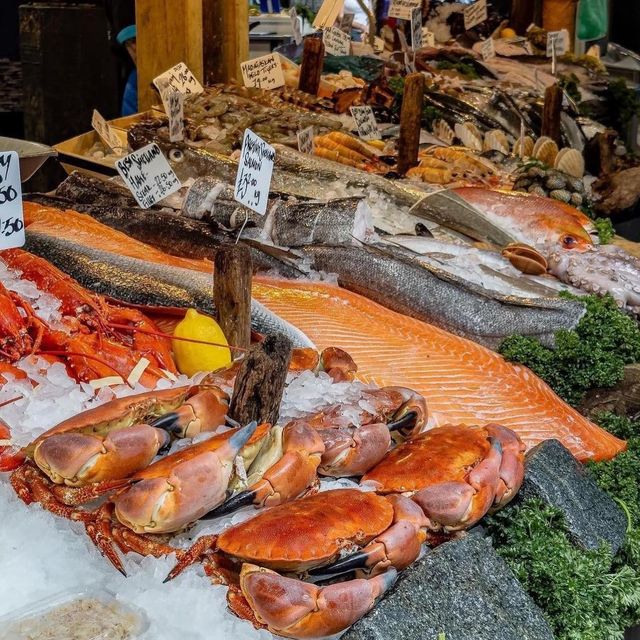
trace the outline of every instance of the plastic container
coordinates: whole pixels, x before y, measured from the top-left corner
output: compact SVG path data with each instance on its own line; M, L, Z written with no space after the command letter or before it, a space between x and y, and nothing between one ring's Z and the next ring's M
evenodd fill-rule
M97 587L89 587L81 590L67 590L46 598L0 617L0 640L136 640L149 628L149 622L145 614L140 610L117 600L114 594L108 590Z

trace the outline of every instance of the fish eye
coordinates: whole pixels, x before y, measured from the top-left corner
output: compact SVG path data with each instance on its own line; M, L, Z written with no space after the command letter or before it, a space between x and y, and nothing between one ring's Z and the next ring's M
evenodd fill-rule
M561 240L562 243L565 248L570 249L575 247L576 246L578 242L576 238L570 235L564 235Z
M180 149L172 148L169 152L169 159L175 162L182 162L184 158L184 154L183 153Z

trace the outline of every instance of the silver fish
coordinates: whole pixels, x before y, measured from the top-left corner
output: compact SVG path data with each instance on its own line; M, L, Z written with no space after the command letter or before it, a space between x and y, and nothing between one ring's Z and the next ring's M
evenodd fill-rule
M24 249L47 260L95 293L112 297L127 303L155 307L193 308L213 316L215 312L212 296L213 275L182 268L157 264L84 246L43 233L27 231L27 241ZM253 329L261 334L282 333L292 341L294 347L314 347L312 341L302 332L270 311L259 302L252 300L251 316Z

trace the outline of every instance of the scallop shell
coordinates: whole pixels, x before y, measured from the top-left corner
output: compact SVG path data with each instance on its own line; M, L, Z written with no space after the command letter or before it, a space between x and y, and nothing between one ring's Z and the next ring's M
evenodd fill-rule
M449 145L453 144L455 136L455 132L453 130L445 120L440 119L434 122L433 127L433 135L443 142Z
M529 136L525 136L523 139L519 138L516 141L514 145L513 150L514 155L519 156L530 157L533 155L534 143L533 139ZM521 155L521 141L524 151Z
M475 151L481 152L483 148L483 136L476 126L471 123L455 124L455 134L461 141L464 146Z
M555 161L558 154L558 146L554 141L547 137L540 137L534 146L533 153L533 157L550 166L554 166Z
M576 178L581 178L584 176L585 168L585 163L582 154L576 149L565 148L559 152L556 158L554 166L557 170Z
M504 132L500 130L492 130L487 133L484 138L483 151L491 151L493 150L498 151L506 155L509 155L509 147L510 149L508 138Z

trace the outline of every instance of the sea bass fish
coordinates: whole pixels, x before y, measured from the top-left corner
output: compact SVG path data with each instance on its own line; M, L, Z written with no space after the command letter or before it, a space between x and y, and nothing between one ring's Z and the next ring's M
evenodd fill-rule
M360 379L380 385L398 385L413 388L426 398L429 409L429 425L500 423L515 430L529 448L549 438L559 439L578 459L608 459L625 449L625 444L591 422L560 400L549 387L525 367L510 364L497 354L475 343L418 320L401 315L359 295L326 283L254 278L252 296L268 309L302 331L321 349L330 346L340 347L352 355L358 365ZM46 208L37 210L38 220L28 225L86 245L125 256L141 257L162 266L177 265L205 274L209 278L210 265L205 262L172 257L96 222L86 216L69 212L49 223ZM63 270L66 257L62 254L60 260Z
M46 259L91 291L132 304L154 307L193 308L211 315L215 313L212 293L213 275L172 266L157 264L81 245L46 234L28 230L25 250ZM313 342L300 331L271 312L256 300L252 300L251 314L252 328L261 334L280 333L286 335L293 343L293 347L314 348Z

